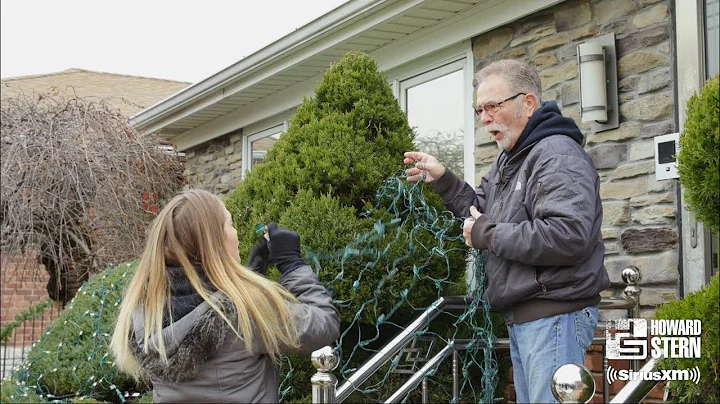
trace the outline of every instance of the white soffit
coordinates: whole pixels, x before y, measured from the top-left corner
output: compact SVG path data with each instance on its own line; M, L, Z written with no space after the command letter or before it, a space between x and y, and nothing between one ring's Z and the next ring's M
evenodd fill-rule
M299 105L304 97L312 94L323 72L349 50L359 50L373 54L383 72L422 56L442 49L522 17L558 3L563 0L401 0L393 1L349 2L299 30L306 29L339 11L348 4L368 5L361 16L356 16L318 36L297 44L290 50L269 56L273 60L249 66L203 94L197 90L203 86L210 87L210 82L230 69L288 39L292 34L282 39L231 67L164 100L131 118L131 124L143 132L158 132L175 143L179 150L184 150ZM193 87L199 95L192 96Z

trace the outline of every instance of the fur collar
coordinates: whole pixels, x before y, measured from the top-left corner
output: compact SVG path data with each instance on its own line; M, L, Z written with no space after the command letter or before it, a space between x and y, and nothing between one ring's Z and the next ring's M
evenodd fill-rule
M177 342L177 348L169 352L168 361L163 361L158 352L151 345L146 353L136 340L135 330L131 335L129 343L133 354L144 373L152 379L156 379L170 383L176 383L192 379L196 376L200 368L207 360L211 352L220 349L226 342L228 338L236 338L235 334L228 325L215 310L209 308L189 326L190 328L183 340ZM231 319L237 316L234 304L223 296L219 302L227 316ZM171 341L165 340L166 348L170 345Z

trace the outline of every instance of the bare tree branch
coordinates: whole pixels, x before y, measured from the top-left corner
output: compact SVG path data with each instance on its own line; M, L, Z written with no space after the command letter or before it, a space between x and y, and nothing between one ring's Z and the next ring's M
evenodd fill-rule
M126 117L111 109L101 100L74 96L66 100L54 99L50 93L31 96L21 95L3 100L0 119L1 176L0 213L2 236L0 243L3 253L9 256L36 252L40 262L50 274L48 289L51 298L67 302L87 276L111 264L117 264L139 256L145 235L144 230L160 208L151 206L155 199L160 204L182 188L182 163L174 156L160 149L161 141L156 135L140 135L130 127ZM147 201L143 201L143 195L150 195Z

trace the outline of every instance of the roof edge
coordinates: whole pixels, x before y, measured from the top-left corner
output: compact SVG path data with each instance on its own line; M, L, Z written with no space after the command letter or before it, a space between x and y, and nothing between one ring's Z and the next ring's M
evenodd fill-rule
M2 78L2 82L7 82L30 79L46 77L66 74L83 73L88 73L135 78L170 82L184 84L190 84L190 82L175 80L153 77L107 72L85 69L75 68L71 68L61 71L30 75L18 76Z
M142 129L167 116L195 102L229 84L250 70L259 66L287 56L297 50L299 46L319 38L327 32L362 16L370 13L380 5L393 3L402 0L363 0L359 1L349 1L298 29L213 75L182 90L175 94L168 97L130 117L130 124L138 129Z

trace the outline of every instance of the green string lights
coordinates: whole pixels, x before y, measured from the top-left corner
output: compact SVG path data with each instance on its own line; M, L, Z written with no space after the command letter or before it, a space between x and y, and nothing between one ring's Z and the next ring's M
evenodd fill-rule
M342 249L335 251L312 251L304 245L308 261L335 299L335 304L343 314L343 330L336 344L342 351L341 362L336 372L340 385L373 354L431 304L434 300L419 304L410 298L419 290L432 291L429 296L469 295L475 298L464 309L443 314L415 335L417 343L432 341L431 356L456 339L470 340L467 349L459 351L460 401L491 403L496 401L495 390L498 380L498 363L494 355L495 336L489 311L482 299L485 281L484 260L479 252L471 251L466 274L461 283L451 276L451 255L468 256L460 227L462 222L446 211L439 212L426 202L425 183L410 184L399 174L386 180L377 193L376 205L363 214L375 221L370 231L358 235ZM123 290L137 262L110 269L86 283L77 296L49 327L32 349L26 361L11 373L14 391L8 402L21 402L34 394L45 401L91 401L136 402L151 399L150 386L137 385L127 376L119 373L108 348ZM394 357L348 398L347 402L379 402L390 396L410 375L399 371L405 368L408 351ZM313 371L308 359L289 356L283 360L280 396L283 402L307 401L310 389L309 378ZM452 401L449 364L444 362L438 369L426 374L432 401ZM362 265L356 276L348 276L350 265ZM342 300L337 298L339 289L349 291ZM422 348L413 354L416 359L425 354ZM264 227L260 223L255 230L261 234ZM412 393L404 401L414 401ZM339 270L327 272L328 266Z

